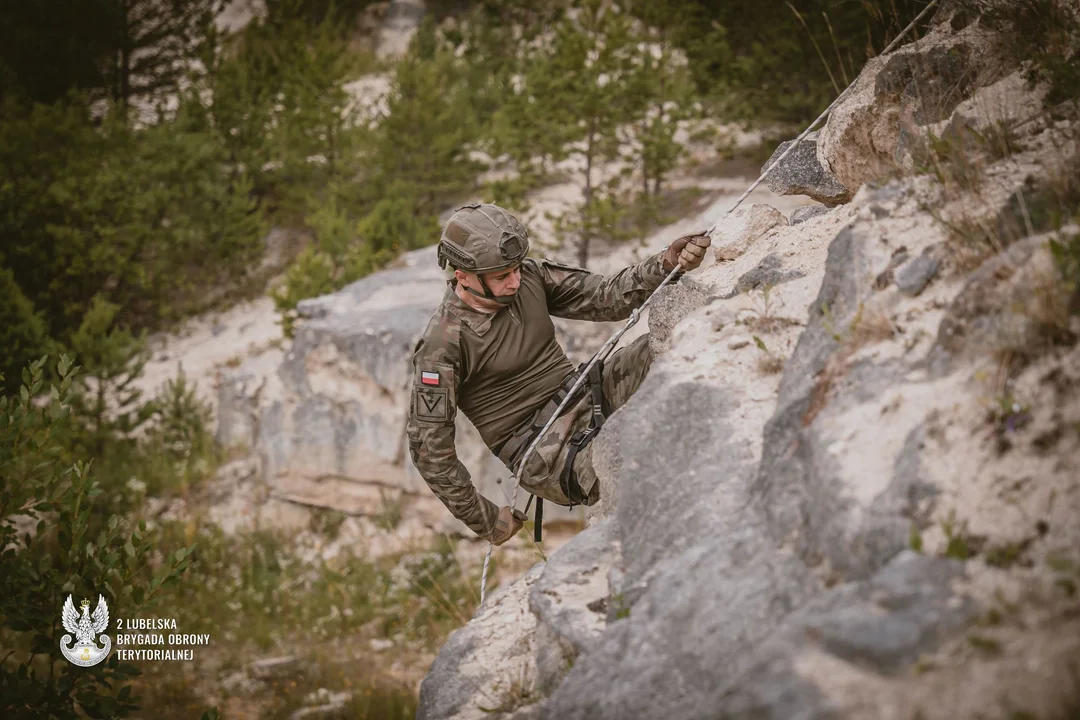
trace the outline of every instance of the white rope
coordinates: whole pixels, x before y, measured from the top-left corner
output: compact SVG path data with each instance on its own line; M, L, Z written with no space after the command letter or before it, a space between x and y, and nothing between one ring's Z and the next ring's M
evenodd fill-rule
M516 499L520 486L519 479L526 462L551 426L560 416L565 407L587 378L589 370L600 360L606 357L625 333L635 324L656 295L680 272L681 268L678 263L640 307L634 310L624 326L609 339L580 372L577 379L564 399L526 450L511 478L514 486L510 508L516 507ZM731 214L767 177L814 129L840 102L857 83L857 77L790 145L776 160L768 165L760 176L704 234L711 236L719 224ZM900 42L939 1L932 0L921 13L880 53L879 57L892 51ZM487 572L494 545L490 542L483 564L481 583L481 606L486 596Z

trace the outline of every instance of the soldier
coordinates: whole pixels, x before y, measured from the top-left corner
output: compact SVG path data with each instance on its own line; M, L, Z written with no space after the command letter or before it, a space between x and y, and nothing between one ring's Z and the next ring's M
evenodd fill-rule
M439 266L455 269L442 301L414 349L410 413L407 429L411 458L422 476L451 513L481 537L500 546L520 529L527 516L510 506L500 508L477 491L455 449L455 417L459 408L476 428L487 446L511 471L577 379L575 369L557 342L551 316L596 321L626 320L679 263L681 273L699 267L711 240L703 233L681 237L660 253L608 277L551 261L526 258L529 246L526 228L508 211L489 203L462 207L447 221L438 248ZM597 429L592 406L608 415L625 403L641 384L653 361L647 334L611 354L591 375L588 390L570 402L529 459L518 481L527 492L561 505L593 504L599 500L599 485L592 467L589 442Z

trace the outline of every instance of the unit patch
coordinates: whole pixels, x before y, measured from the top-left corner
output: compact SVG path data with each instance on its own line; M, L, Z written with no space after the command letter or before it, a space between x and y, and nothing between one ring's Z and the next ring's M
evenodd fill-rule
M418 419L430 421L444 421L449 419L447 392L447 388L416 387L416 415Z
M434 386L438 386L440 383L440 377L438 372L421 371L421 383L425 385Z

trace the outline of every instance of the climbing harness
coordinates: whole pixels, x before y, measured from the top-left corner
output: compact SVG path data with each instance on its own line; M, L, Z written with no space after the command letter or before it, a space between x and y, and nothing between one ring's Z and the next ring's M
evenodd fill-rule
M542 433L548 420L565 415L581 397L579 393L570 394L578 373L586 371L587 363L583 363L576 372L569 376L551 398L533 417L531 421L517 430L500 446L493 448L494 454L508 467L514 467L531 442ZM573 471L574 458L596 434L611 411L608 401L603 395L602 378L603 360L600 360L587 371L591 402L590 426L585 430L579 431L572 436L564 470L560 477L561 489L570 502L569 509L585 503L586 498ZM527 514L534 498L537 502L534 520L534 542L541 543L542 536L543 498L531 493L525 509ZM569 396L570 402L563 403Z
M616 331L593 357L571 377L575 380L537 433L531 426L522 434L523 438L531 438L526 450L517 460L516 468L511 479L514 485L510 508L515 507L522 474L525 464L551 426L569 407L586 381L590 381L593 391L592 416L589 429L575 434L571 441L572 446L559 483L573 506L574 500L567 492L573 488L568 484L573 475L572 464L577 452L599 431L604 419L602 411L602 386L600 379L602 364L625 333L638 322L642 313L663 288L684 273L676 261L676 265L639 308L633 310L623 327ZM768 165L759 177L703 235L711 236L719 224L731 214L832 111L851 90L857 82L857 77L789 146L776 160ZM901 40L936 6L939 0L931 0L923 10L882 52L878 57L886 55L896 48ZM485 601L487 574L494 544L489 544L482 568L480 603ZM539 543L542 518L542 500L537 497L537 509L534 518L534 540ZM565 383L555 395L560 396L565 387ZM535 423L543 413L538 413ZM580 436L576 445L574 439Z
M578 481L573 467L576 456L592 439L600 430L606 418L612 412L603 393L602 376L604 360L602 357L586 371L591 392L590 423L587 429L576 432L569 440L570 446L563 471L560 477L560 487L570 503L568 507L572 510L575 504L586 504L587 499Z

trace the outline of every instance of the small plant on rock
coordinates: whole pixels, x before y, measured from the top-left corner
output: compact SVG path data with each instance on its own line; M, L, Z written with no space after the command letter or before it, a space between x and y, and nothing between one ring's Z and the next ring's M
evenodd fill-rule
M529 705L533 704L539 700L539 694L528 677L528 666L522 663L517 672L508 672L503 680L497 681L495 689L498 693L498 698L487 698L493 702L492 706L478 706L481 711L487 713L511 713Z
M772 286L766 285L761 287L760 300L754 296L753 306L749 311L755 315L744 323L752 329L764 333L772 333L789 326L801 324L797 320L776 315L776 303L771 292Z
M850 324L846 337L849 350L854 350L865 345L891 338L897 333L897 328L890 318L887 312L879 308L860 304Z
M766 375L775 374L781 372L785 365L785 361L783 357L776 353L770 351L760 337L754 335L753 338L755 344L762 353L759 357L758 364L759 371Z

